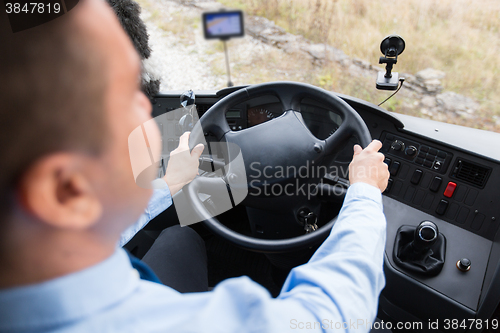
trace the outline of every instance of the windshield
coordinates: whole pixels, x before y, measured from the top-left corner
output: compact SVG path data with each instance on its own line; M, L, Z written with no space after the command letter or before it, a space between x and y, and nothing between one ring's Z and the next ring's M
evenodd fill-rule
M172 1L138 0L143 9L142 16L147 25L153 52L148 65L161 80L161 90L211 90L225 88L228 82L223 41L203 39L202 12L216 11L222 8L242 9L245 14L245 37L230 39L227 44L232 83L236 85L252 84L283 80L309 83L331 91L348 95L378 104L391 95L392 91L376 90L377 72L385 70L379 63L381 41L389 34L399 34L405 41L405 50L398 58L393 70L405 79L402 89L381 106L390 111L471 127L500 132L500 82L498 78L500 65L500 2L495 0L416 0L400 1L378 0L262 0Z

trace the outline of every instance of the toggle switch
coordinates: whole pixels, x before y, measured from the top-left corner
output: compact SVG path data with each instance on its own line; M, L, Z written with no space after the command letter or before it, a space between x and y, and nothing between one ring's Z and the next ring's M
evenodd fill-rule
M457 184L453 182L449 182L443 194L446 197L451 198L457 186Z
M430 186L430 190L434 192L437 192L441 184L442 180L442 178L436 176L432 181L431 185Z

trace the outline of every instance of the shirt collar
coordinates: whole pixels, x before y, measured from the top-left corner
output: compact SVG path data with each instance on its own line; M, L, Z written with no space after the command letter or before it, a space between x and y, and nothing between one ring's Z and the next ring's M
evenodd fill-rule
M32 285L0 290L0 331L18 329L29 329L47 327L51 327L78 320L98 312L103 309L119 302L137 288L139 284L138 274L132 267L128 257L123 249L117 249L115 253L105 260L87 269L41 283Z

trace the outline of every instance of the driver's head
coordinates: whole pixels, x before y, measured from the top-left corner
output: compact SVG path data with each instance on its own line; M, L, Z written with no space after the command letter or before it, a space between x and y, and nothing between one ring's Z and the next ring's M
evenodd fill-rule
M73 10L59 18L43 25L15 34L11 32L5 13L0 13L0 39L2 44L0 55L0 233L0 259L22 243L31 244L41 237L52 240L54 244L71 241L74 245L92 243L113 247L121 231L138 217L147 203L151 191L135 186L128 154L127 138L132 130L150 118L151 105L140 89L140 64L139 57L109 6L103 0L81 0Z

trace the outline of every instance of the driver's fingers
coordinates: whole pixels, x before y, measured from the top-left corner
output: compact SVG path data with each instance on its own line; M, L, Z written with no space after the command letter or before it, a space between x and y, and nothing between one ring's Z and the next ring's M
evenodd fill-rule
M179 144L178 149L181 150L185 150L189 149L189 140L190 132L186 132L180 136L179 140Z
M197 144L199 145L195 146L191 152L191 157L196 159L197 160L198 160L202 153L204 149L204 145L202 144Z
M382 145L382 143L378 140L373 140L364 150L368 151L369 152L377 152L381 149Z
M361 146L356 144L353 148L354 152L353 156L359 155L362 151L363 150Z

